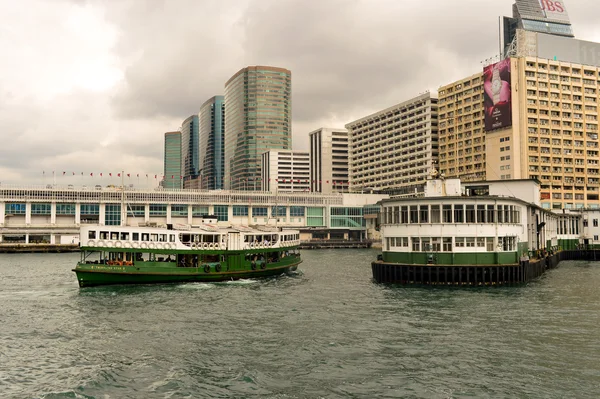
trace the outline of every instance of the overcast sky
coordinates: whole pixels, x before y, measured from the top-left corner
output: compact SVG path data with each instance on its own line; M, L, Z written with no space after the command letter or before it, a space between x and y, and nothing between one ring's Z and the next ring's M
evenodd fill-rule
M200 105L213 95L223 94L225 81L240 69L249 65L274 65L292 70L293 110L293 150L308 150L308 133L320 127L337 127L481 70L481 62L498 52L498 16L511 14L513 0L167 0L19 0L0 0L0 169L1 184L51 184L53 170L58 184L107 184L120 182L107 176L123 170L133 176L125 182L143 186L155 184L154 175L162 173L164 132L177 130L185 118L198 112ZM600 7L598 0L571 0L566 3L577 38L600 42L600 29L597 24Z

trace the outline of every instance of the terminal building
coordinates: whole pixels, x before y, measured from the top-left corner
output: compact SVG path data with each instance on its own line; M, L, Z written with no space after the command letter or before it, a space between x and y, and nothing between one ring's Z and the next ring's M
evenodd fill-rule
M77 244L79 240L79 228L85 224L155 226L171 224L200 225L204 216L215 215L218 225L267 226L286 227L300 229L302 241L321 240L337 240L360 241L380 239L376 228L379 201L388 196L375 194L353 194L343 193L325 194L305 192L301 193L288 193L249 191L199 190L143 190L97 187L92 190L79 188L50 186L30 187L9 186L1 185L0 190L0 244L31 244L36 243L59 244Z

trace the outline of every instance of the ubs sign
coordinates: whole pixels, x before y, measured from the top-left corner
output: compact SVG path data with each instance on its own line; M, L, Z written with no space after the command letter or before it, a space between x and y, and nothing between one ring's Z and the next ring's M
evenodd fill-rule
M553 0L539 0L540 6L545 15L547 19L570 23L569 18L563 1Z

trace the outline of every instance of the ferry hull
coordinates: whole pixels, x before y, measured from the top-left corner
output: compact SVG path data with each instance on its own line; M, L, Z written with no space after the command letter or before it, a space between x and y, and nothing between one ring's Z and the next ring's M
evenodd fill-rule
M296 262L280 266L275 266L264 269L250 270L243 270L224 272L216 272L206 273L201 269L193 268L170 272L159 272L142 270L138 270L128 267L113 267L112 270L99 269L95 269L88 267L78 267L72 270L76 273L78 282L80 287L87 287L111 285L183 283L192 282L215 282L236 280L240 279L261 278L276 276L296 270L301 261Z

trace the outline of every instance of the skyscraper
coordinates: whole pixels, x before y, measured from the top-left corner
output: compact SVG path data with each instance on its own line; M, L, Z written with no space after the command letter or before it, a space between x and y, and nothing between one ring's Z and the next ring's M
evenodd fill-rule
M208 100L201 106L199 114L200 130L199 138L200 146L200 153L203 157L200 168L201 189L223 189L224 155L224 141L225 115L224 96L214 96Z
M181 188L181 181L180 177L181 171L181 132L167 132L164 136L164 176L163 187L170 189L176 188L177 189Z
M349 180L348 176L349 162L348 158L349 154L348 131L344 129L321 128L309 133L310 143L310 175L311 191L316 192L322 192L328 194L334 192L347 192L349 189Z
M227 189L251 189L261 186L256 182L260 176L261 154L270 150L284 150L291 149L291 73L288 69L266 66L250 66L240 70L229 79L225 85L226 122L225 129L225 165L224 184Z
M181 172L180 174L183 178L183 188L190 188L190 186L195 186L199 173L200 166L199 145L199 120L198 115L192 115L183 122L181 129Z

